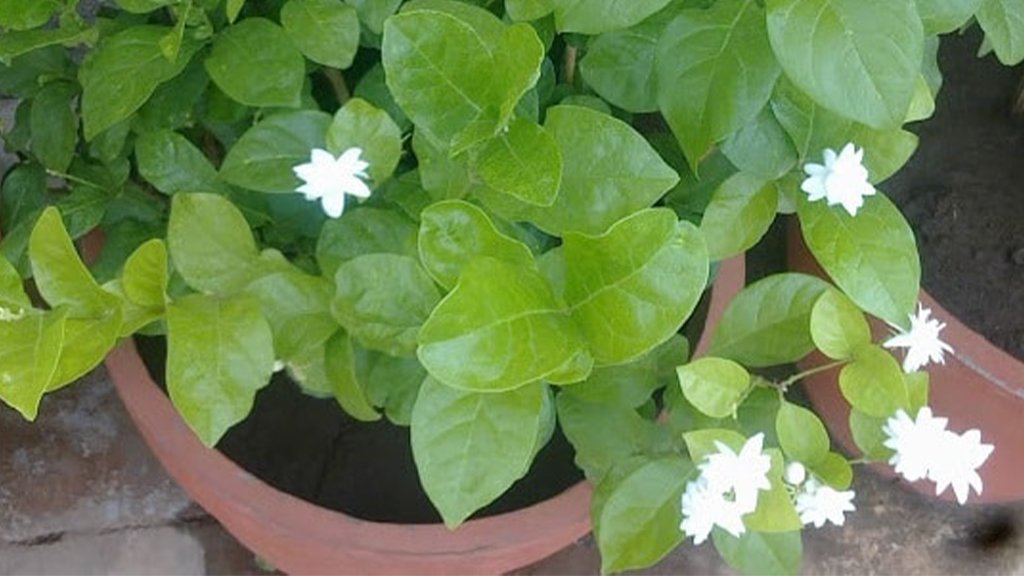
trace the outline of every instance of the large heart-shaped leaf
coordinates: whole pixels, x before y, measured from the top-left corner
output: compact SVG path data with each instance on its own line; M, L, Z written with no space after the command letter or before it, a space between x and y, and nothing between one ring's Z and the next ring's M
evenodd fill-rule
M231 294L245 285L252 277L258 254L254 238L247 222L241 212L226 198L211 194L176 194L173 199L168 229L168 245L175 268L190 286L201 291L224 294Z
M324 148L326 134L331 123L331 116L319 111L304 110L277 114L267 117L244 133L229 151L221 168L221 177L229 183L252 190L271 193L293 192L301 183L291 170L294 166L309 162L312 148Z
M347 4L333 0L289 0L281 9L281 24L295 45L306 57L315 62L336 68L343 69L350 66L358 48L360 31L358 15L355 8Z
M34 420L37 414L40 401L54 375L63 343L66 308L43 313L21 309L19 318L0 321L0 376L0 399L17 410L28 420Z
M238 23L226 28L217 35L210 53L205 62L206 69L211 79L227 96L244 105L259 107L298 107L305 75L305 60L288 35L281 27L264 18L246 18Z

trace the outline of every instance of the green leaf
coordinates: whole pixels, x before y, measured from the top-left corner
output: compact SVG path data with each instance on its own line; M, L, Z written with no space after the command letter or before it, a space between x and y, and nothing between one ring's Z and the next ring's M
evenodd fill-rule
M79 72L79 80L82 86L81 109L85 140L91 140L101 132L126 118L141 107L150 97L158 85L175 77L185 68L198 46L195 42L184 42L175 62L168 61L160 50L159 42L171 29L167 27L153 26L134 26L108 37L86 58Z
M991 44L999 61L1005 65L1015 65L1024 60L1024 6L1013 0L984 0L977 11L976 17L980 25L985 32L985 37Z
M247 222L241 212L224 197L210 194L187 194L181 193L173 197L167 236L168 245L175 268L190 286L201 291L227 295L235 292L245 285L251 277L258 255L255 243Z
M787 76L818 103L841 115L878 129L897 127L902 123L911 99L922 60L924 32L914 2L883 0L768 0L767 27L773 50Z
M218 182L217 172L203 153L181 134L168 130L159 130L142 134L136 139L135 152L139 174L158 190L166 194L171 194L182 191L192 192L209 191L216 191L221 187Z
M290 269L261 277L248 285L245 290L260 302L262 311L272 330L276 359L287 361L297 357L301 352L321 345L339 329L329 312L333 293L332 283L323 277L308 275L296 269Z
M169 278L167 249L163 240L155 239L143 244L133 252L125 262L122 278L122 285L125 296L138 306L163 309L167 299L166 294Z
M787 532L767 533L748 531L737 538L722 530L716 530L711 534L715 548L728 565L745 575L799 575L802 556L802 542L800 530Z
M76 381L99 365L113 348L121 332L123 317L119 300L115 295L103 291L108 303L108 312L100 316L89 318L67 318L64 330L64 340L57 368L46 391L53 391Z
M766 31L764 9L754 0L719 0L707 10L684 10L666 30L658 47L657 65L659 106L680 143L692 170L696 173L698 164L713 144L730 135L754 118L768 101L780 71L771 50Z
M21 315L14 319L0 321L0 376L0 399L19 412L26 420L33 421L36 417L41 399L55 373L63 342L66 309L59 309L43 313L22 309Z
M908 413L915 414L923 407L928 406L929 388L929 376L928 372L922 371L904 374L904 381L908 392L909 406Z
M34 52L42 48L59 45L67 47L71 47L81 44L94 44L98 36L98 29L76 19L62 21L57 28L41 28L18 31L6 31L0 38L0 63L18 66L14 62L14 58Z
M742 400L750 385L750 375L743 367L729 360L712 357L705 357L677 368L678 380L686 399L695 407L703 413L714 418L724 418L735 414L738 404Z
M117 5L128 12L138 14L143 14L155 11L172 3L173 0L114 0Z
M49 207L43 212L32 231L29 243L29 252L36 287L51 307L65 306L73 318L97 318L110 316L116 308L116 299L101 289L80 259L65 229L59 213L56 208Z
M885 417L873 417L854 408L850 410L849 422L850 430L855 443L865 457L872 460L887 461L894 452L883 444L888 439L883 429L889 415Z
M785 130L773 113L770 106L767 106L750 122L743 126L721 145L722 151L732 164L744 172L768 180L775 180L790 172L797 164L797 153Z
M787 363L800 359L814 348L809 329L811 311L816 300L830 286L818 277L795 273L784 273L769 276L747 287L731 301L714 333L708 354L730 358L747 366L758 367Z
M556 27L559 32L572 32L590 35L632 27L664 8L671 0L633 0L629 2L623 2L616 0L547 0L554 8Z
M893 324L904 326L917 301L920 283L920 264L913 232L900 212L887 197L880 193L867 199L855 217L836 207L830 207L824 202L808 202L804 196L799 200L798 211L804 240L817 261L844 293L862 309Z
M225 7L225 13L229 23L233 24L237 18L245 4L246 0L226 0Z
M515 21L531 21L539 19L550 14L553 10L553 6L551 0L505 0L505 5L509 18Z
M438 305L420 331L417 354L422 364L434 378L450 386L473 391L496 392L518 388L559 372L566 363L585 351L585 344L568 311L559 305L546 282L534 269L511 264L487 257L472 260L464 269L454 290Z
M190 295L175 301L168 306L166 319L168 347L167 364L167 387L172 402L185 421L205 445L213 447L228 429L246 417L252 408L256 392L269 383L274 361L274 355L271 330L260 313L258 303L247 299L223 299L202 295Z
M409 426L414 405L422 383L427 377L427 373L416 358L397 358L382 353L356 348L356 362L358 379L370 400L375 406L382 407L388 419L396 425Z
M727 446L735 452L739 452L747 439L741 434L733 430L716 428L694 430L684 433L683 438L688 452L693 462L700 465L707 456L719 452L717 442Z
M544 386L537 384L498 394L484 394L450 388L428 377L420 390L412 415L411 436L413 455L423 488L450 529L454 529L474 512L497 498L528 471L540 423Z
M434 203L422 212L418 240L420 259L427 271L440 285L449 290L454 287L462 270L474 259L481 256L487 256L513 264L526 267L533 266L533 257L526 245L499 232L485 212L473 205L459 200Z
M72 108L72 101L78 91L74 84L66 82L51 82L42 88L33 101L30 116L30 127L32 135L31 146L32 152L46 168L64 173L70 165L74 155L78 138L78 119Z
M870 329L862 312L841 292L834 290L828 290L818 299L812 310L810 325L811 335L816 347L829 358L840 360L851 359L858 348L871 342Z
M964 26L979 8L983 4L982 0L916 0L916 6L926 34L943 34L953 32Z
M559 397L574 397L584 400L632 408L636 408L649 401L656 389L666 385L671 385L677 382L676 367L686 362L689 355L689 346L685 338L680 335L675 335L668 341L636 361L626 364L596 368L590 373L585 382L564 388Z
M335 114L326 135L327 150L338 157L351 147L357 147L363 150L363 157L369 164L368 172L377 187L390 178L398 164L402 154L402 135L400 129L386 112L359 98L351 98Z
M347 0L347 3L355 7L361 22L365 26L373 33L379 35L382 33L385 20L397 11L403 0Z
M583 470L588 480L596 485L612 468L629 457L645 453L653 436L655 424L639 415L635 410L624 405L593 401L574 394L562 393L557 396L558 422L575 451L575 464ZM566 392L587 386L583 383L565 388Z
M281 24L296 47L310 60L333 68L344 69L350 66L359 46L360 26L356 9L337 0L290 0L282 7L280 15Z
M338 268L344 263L361 255L383 253L413 256L417 255L417 227L413 221L397 211L378 208L359 207L353 210L346 210L339 219L331 219L324 223L316 248L316 258L324 277L333 278Z
M465 197L470 189L475 186L468 165L468 154L452 158L442 149L440 144L430 138L424 130L416 129L412 138L412 147L418 162L418 173L423 189L428 192L431 198L435 200L458 199Z
M333 385L335 399L344 410L355 419L362 421L375 421L380 419L381 415L371 406L365 390L357 375L356 361L351 340L348 334L343 331L338 331L324 343L325 372L328 379Z
M418 331L440 299L440 294L430 278L414 258L396 254L370 254L357 257L341 265L335 275L336 293L331 307L333 315L362 346L397 356L410 356L416 351Z
M853 470L849 462L840 454L833 452L828 452L822 460L810 467L813 474L830 486L837 490L846 490L850 487L853 477Z
M859 411L871 416L886 418L893 415L900 409L909 408L909 400L901 368L895 359L885 349L872 345L864 345L855 352L854 361L844 366L839 375L839 384L843 395L851 405Z
M787 458L800 462L807 466L813 467L824 460L829 453L830 440L826 430L820 419L812 412L800 406L787 402L782 402L776 417L775 426L780 446Z
M244 133L229 151L221 167L220 175L227 182L247 189L271 193L291 193L302 184L292 171L293 166L309 162L312 149L325 147L325 136L331 123L331 117L323 112L311 110L284 112L267 117Z
M305 76L304 59L288 35L281 27L264 18L247 18L219 32L213 44L213 48L205 61L206 70L213 82L230 98L242 104L258 107L299 107L301 94Z
M57 0L6 0L0 4L0 27L12 30L25 30L38 27L47 23L60 8L62 4Z
M771 468L767 475L771 485L770 490L759 492L757 508L754 512L744 517L744 523L748 530L760 532L773 533L788 532L802 529L803 524L795 509L794 503L782 478L784 471L784 463L782 454L778 449L769 448L764 451L771 457Z
M698 474L692 463L680 457L673 456L647 460L623 478L608 478L597 489L607 495L602 499L595 498L592 507L595 538L601 551L602 574L653 565L682 542L684 535L678 528L682 519L679 501L687 483Z
M589 41L584 56L579 63L579 71L586 83L599 95L610 103L632 113L645 113L658 111L657 90L657 79L655 65L658 42L669 20L659 15L631 28L609 32L596 36ZM665 11L671 15L675 12Z
M618 222L602 236L589 236L573 233L566 234L563 244L567 271L565 298L571 307L573 319L580 325L597 364L619 364L639 357L671 337L691 314L706 285L708 274L706 247L697 229L688 223L678 221L669 209L651 209L639 212Z
M25 291L22 279L15 267L5 258L0 257L0 307L4 308L8 314L18 315L20 309L31 308L32 305Z
M529 204L540 206L549 206L553 204L558 193L563 171L562 154L553 136L542 127L528 120L520 118L512 121L507 129L485 143L476 158L475 168L483 183L497 191L504 193Z
M740 171L725 181L716 189L704 214L700 227L707 243L709 257L713 260L722 260L745 251L755 245L767 231L774 220L778 205L778 194L775 185Z

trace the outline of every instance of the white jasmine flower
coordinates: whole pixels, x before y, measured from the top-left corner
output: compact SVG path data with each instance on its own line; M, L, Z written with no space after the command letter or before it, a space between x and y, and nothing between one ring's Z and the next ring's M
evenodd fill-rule
M747 440L738 454L726 445L716 441L717 453L709 455L699 467L701 474L712 491L720 493L731 493L736 501L748 506L751 512L755 508L759 490L770 490L770 484L767 474L771 466L771 458L762 452L764 435L760 433Z
M941 446L937 453L938 457L929 469L928 478L936 483L936 496L945 491L951 485L960 505L965 503L971 487L979 495L982 491L982 480L976 471L987 459L994 449L993 445L981 443L980 431L973 428L962 435L949 431L945 432Z
M799 486L804 483L807 477L806 468L799 462L794 461L788 464L785 469L784 478L787 483L793 486Z
M855 495L853 491L838 491L826 485L820 484L812 478L807 480L802 491L797 494L795 502L796 510L804 524L814 524L815 528L819 528L829 521L838 526L843 526L845 519L844 512L851 512L855 510L852 501Z
M808 163L804 165L803 170L809 176L801 183L801 189L807 193L810 201L826 199L829 206L841 204L851 216L856 216L857 211L864 203L863 197L876 194L876 190L868 181L868 172L862 164L864 150L856 148L853 143L848 143L838 155L831 149L825 149L823 155L825 164Z
M339 217L344 210L345 194L350 194L362 198L370 197L371 191L364 181L369 178L365 170L370 166L359 157L363 151L359 148L353 146L336 158L324 149L312 149L310 162L293 167L294 174L305 183L295 190L304 194L307 200L321 200L322 206L326 214L333 218Z
M888 438L883 444L895 452L889 461L896 471L909 481L916 481L926 477L933 464L941 458L940 452L945 439L947 418L934 418L930 407L922 407L918 412L915 420L911 420L908 414L902 408L894 416L889 418L882 429Z
M683 518L679 528L688 536L692 536L695 545L699 545L707 539L716 524L737 538L746 531L741 517L753 511L734 500L729 500L725 494L711 490L705 478L700 477L688 483L681 500Z
M930 362L944 364L944 352L953 352L952 347L939 339L939 334L946 324L930 318L931 310L924 308L919 302L917 314L910 314L911 327L909 331L905 331L898 327L899 333L882 344L887 348L908 348L903 363L904 372L910 373L918 370Z

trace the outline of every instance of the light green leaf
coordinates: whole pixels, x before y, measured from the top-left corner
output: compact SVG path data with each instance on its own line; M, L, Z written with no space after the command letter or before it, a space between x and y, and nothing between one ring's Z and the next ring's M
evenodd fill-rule
M843 360L852 358L856 350L861 346L871 342L870 329L862 312L841 292L834 290L827 290L813 306L810 323L811 335L816 347L824 354L832 359Z
M742 574L762 576L773 575L790 575L795 576L799 574L802 555L802 545L801 532L797 530L788 532L768 533L749 531L737 538L722 530L716 530L711 534L715 548L727 564Z
M510 19L514 21L532 21L542 18L552 12L553 6L551 0L505 0L505 5L506 11Z
M774 220L778 205L778 194L775 185L759 178L739 171L721 184L714 193L702 219L700 228L707 244L709 257L713 260L722 260L745 251L755 245L767 231Z
M325 147L325 136L331 123L331 117L323 112L311 110L291 111L269 116L245 132L229 151L221 168L220 175L227 182L247 189L271 193L292 193L302 184L292 171L293 166L309 162L312 149Z
M0 255L0 306L6 309L8 313L16 315L19 313L19 309L31 308L32 305L25 291L23 281L15 267L5 258Z
M579 324L597 364L619 364L639 357L671 337L691 314L707 282L708 264L703 238L692 224L678 221L669 209L651 209L639 212L618 222L602 236L589 236L573 233L566 234L563 244L567 271L565 297L571 307L573 319Z
M402 135L400 129L386 112L359 98L351 98L335 114L326 135L327 150L338 157L352 146L362 149L364 160L369 163L368 173L377 187L390 178L402 156Z
M709 428L690 431L685 433L683 439L690 457L695 464L700 465L707 456L719 452L718 443L728 446L733 451L738 453L745 443L746 439L741 433L732 430L717 428Z
M787 76L818 103L841 115L878 129L892 128L902 124L921 68L924 33L914 2L883 0L769 0L767 24L772 47Z
M754 118L768 101L780 71L771 50L766 31L764 9L754 0L719 0L706 10L684 10L665 31L658 47L657 65L659 106L680 143L691 168L695 172L700 161L714 143L730 135Z
M150 97L158 85L175 77L185 68L198 46L195 42L184 42L175 62L168 61L160 50L159 42L171 29L167 27L153 26L133 26L106 38L84 61L79 72L79 80L82 86L81 109L85 140L91 140L101 132L126 118L141 107Z
M840 454L833 452L828 452L822 460L810 467L813 474L823 481L826 484L837 490L846 490L850 487L853 477L853 470L850 463Z
M1015 0L983 0L977 12L976 17L981 27L985 32L985 37L991 44L999 61L1005 65L1015 65L1024 60L1024 5Z
M767 475L771 485L770 491L759 491L757 508L754 512L744 517L744 525L751 531L770 533L788 532L801 529L803 524L795 509L794 503L782 478L784 471L784 461L781 453L778 449L770 448L763 451L771 457L771 468Z
M923 407L928 406L929 388L929 374L925 371L912 372L904 375L904 381L907 388L909 401L909 414L916 414Z
M889 415L885 417L873 417L854 408L850 410L849 422L850 430L855 443L865 457L874 460L887 461L894 452L883 444L888 439L883 429Z
M499 232L485 212L473 205L459 200L434 203L422 212L418 241L420 259L427 271L438 283L449 290L454 287L462 270L474 259L481 256L487 256L513 264L526 267L533 266L533 258L527 246Z
M775 180L790 172L797 164L797 153L785 130L775 116L770 106L767 106L750 122L743 126L721 145L722 151L732 164L743 171L767 180Z
M629 2L614 0L547 0L554 8L556 27L559 32L572 32L590 35L627 28L637 24L664 8L671 0L633 0Z
M46 391L53 391L73 383L99 365L113 348L121 332L123 317L117 296L103 291L108 300L109 311L104 315L92 318L67 318L64 330L64 339L57 368Z
M557 397L558 420L566 437L575 449L575 464L583 471L590 482L597 484L615 465L631 456L643 454L649 445L656 425L640 416L635 409L622 405L593 401L575 394L561 393ZM585 383L565 388L566 392L586 386Z
M329 219L322 227L316 250L316 258L324 277L333 278L337 270L342 264L359 256L367 254L386 253L413 256L417 255L417 227L413 221L398 211L378 208L360 207L352 210L346 210L339 219Z
M475 185L469 170L467 154L452 158L424 130L416 129L412 138L412 147L418 162L418 173L423 189L435 200L459 199L464 197Z
M953 32L965 25L982 4L982 0L916 0L916 6L926 34L943 34Z
M714 418L723 418L735 414L736 409L750 385L750 375L743 367L729 360L712 357L705 357L677 368L678 380L686 399L695 407L703 413Z
M880 418L886 418L893 415L900 409L908 409L909 400L901 368L893 356L880 347L872 345L864 345L855 352L854 361L844 366L839 375L839 384L843 395L855 409L868 415Z
M358 379L355 356L351 340L348 334L343 331L338 331L324 343L325 373L333 388L335 398L343 409L354 418L361 421L373 421L381 419L381 415L371 406L362 382Z
M784 273L769 276L747 287L731 301L714 333L709 354L731 359L748 366L757 367L776 365L796 361L811 351L814 347L809 327L812 308L817 299L829 286L825 281L812 276L794 273Z
M167 249L163 240L155 239L143 244L133 252L125 262L122 278L122 285L125 296L134 303L143 307L163 309L167 299L166 294L169 278Z
M676 367L686 362L689 355L689 346L685 338L677 334L660 346L636 361L623 365L601 367L593 370L583 383L563 388L560 397L574 397L584 400L626 407L635 409L650 400L655 390L663 386L677 383Z
M868 198L854 218L838 207L830 207L824 202L809 202L803 196L797 206L804 240L817 261L844 293L862 309L893 324L905 326L909 315L917 303L920 281L920 264L913 232L903 216L887 197L880 193Z
M388 419L396 425L409 426L414 405L420 388L428 374L416 358L400 358L356 347L356 367L359 381L373 405L383 408Z
M350 66L359 46L360 26L356 9L338 0L290 0L282 7L280 15L281 24L296 47L310 60L333 68L344 69Z
M433 377L450 386L474 391L493 392L515 389L561 371L568 362L586 350L582 336L569 314L556 300L545 280L534 269L510 264L486 256L471 261L464 269L454 290L438 305L420 331L418 357Z
M0 27L12 30L25 30L45 25L61 7L59 0L4 0L0 5Z
M229 23L234 24L237 18L245 4L246 0L226 0L225 7L225 13Z
M34 98L30 114L31 144L32 152L46 168L60 172L65 172L73 159L78 139L78 119L72 107L72 101L77 93L77 88L74 84L66 82L51 82L43 87Z
M60 23L57 28L40 28L17 31L6 31L0 38L0 63L8 65L15 65L14 59L46 47L61 45L67 47L72 47L81 44L94 44L98 36L98 28L92 27L76 19L72 19Z
M262 311L272 330L276 359L289 361L304 351L319 346L338 330L338 325L330 315L330 307L333 294L333 284L323 277L307 275L296 268L264 276L249 284L245 290L260 302Z
M807 466L812 467L822 462L828 456L830 443L828 434L820 419L812 412L800 406L787 402L782 402L776 417L775 426L780 446L787 458L800 462Z
M256 245L248 224L241 212L225 197L209 194L181 194L174 195L168 226L168 247L176 269L190 286L201 291L226 295L234 293L246 284L252 277L258 256Z
M367 27L372 33L379 35L382 33L384 22L387 18L396 12L401 4L403 0L346 0L348 4L354 6L363 25Z
M152 12L171 4L173 0L113 0L117 5L126 11L131 13L142 14Z
M116 298L103 291L81 261L65 229L59 213L56 208L51 207L44 210L32 231L29 241L29 254L36 286L42 296L51 307L65 306L70 316L77 318L104 318L113 314L117 307Z
M418 331L440 299L440 294L430 278L415 259L408 256L382 253L359 256L341 265L335 275L336 292L331 308L333 315L362 346L397 356L410 356L416 351Z
M562 155L557 143L550 133L542 127L528 120L520 118L512 121L507 129L485 143L475 159L475 169L483 183L497 191L507 194L529 204L541 206L549 206L554 203L561 181L563 169Z
M251 410L256 392L269 383L273 367L274 355L271 330L260 313L258 303L247 299L223 299L202 295L190 295L172 302L167 308L167 386L171 400L188 425L205 445L213 447L228 429L246 417Z
M305 75L304 59L286 32L276 24L263 18L246 18L238 23L226 28L217 35L210 53L204 63L211 80L230 98L244 105L259 107L299 107L301 93Z
M454 529L474 512L497 498L528 471L540 423L544 386L537 384L498 394L484 394L450 388L428 377L420 390L412 415L411 436L413 455L423 488L449 528Z
M19 412L26 420L33 421L37 415L39 404L55 372L63 341L66 310L62 309L41 313L23 309L21 317L15 320L0 321L0 395L0 399Z
M208 191L216 191L220 188L216 171L204 154L182 135L169 130L159 130L141 134L136 141L135 152L139 174L157 189L166 194L171 194L181 191L195 192Z

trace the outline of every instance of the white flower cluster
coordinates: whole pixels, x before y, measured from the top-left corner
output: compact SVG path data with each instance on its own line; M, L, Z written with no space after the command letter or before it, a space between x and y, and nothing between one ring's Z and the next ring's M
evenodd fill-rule
M698 467L700 471L698 478L688 483L681 500L683 519L679 528L687 535L693 537L695 545L704 542L716 525L738 538L746 531L742 517L756 510L759 491L771 489L767 474L771 466L771 458L762 451L764 435L757 434L746 441L738 454L722 443L716 442L717 453L709 455Z
M809 176L801 183L801 189L808 194L808 201L826 200L829 206L840 204L851 216L856 216L858 210L864 203L863 197L873 195L877 192L868 180L868 171L862 164L864 149L857 149L853 143L847 143L838 154L833 150L828 148L823 151L824 164L808 163L804 165L803 170Z
M829 486L822 484L818 479L808 476L805 466L798 462L791 462L787 466L784 477L785 481L792 488L796 510L801 520L805 525L812 524L817 528L822 527L827 521L842 527L845 520L845 513L855 511L855 507L852 502L855 494L852 490L838 491Z
M328 151L321 149L312 149L310 162L293 167L293 173L305 183L295 190L304 194L307 200L320 200L325 213L332 218L339 218L344 211L346 193L361 198L370 197L371 191L364 181L369 178L366 171L370 164L361 159L362 149L354 147L348 149L336 158Z
M882 344L887 348L906 348L907 352L903 362L903 368L905 372L910 373L918 370L930 362L944 364L944 352L954 353L952 347L939 339L939 334L946 324L930 318L931 310L918 303L918 313L909 315L911 326L909 331L893 326L899 333Z
M972 487L977 494L981 494L983 486L977 470L987 459L995 448L991 445L982 443L980 432L974 428L960 435L947 429L947 418L934 417L930 407L922 407L913 420L904 410L899 410L893 417L889 418L882 429L888 438L883 444L895 452L888 462L908 481L927 479L936 483L936 495L942 494L951 485L959 503L964 504Z

